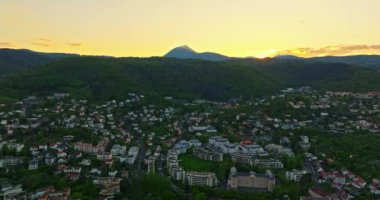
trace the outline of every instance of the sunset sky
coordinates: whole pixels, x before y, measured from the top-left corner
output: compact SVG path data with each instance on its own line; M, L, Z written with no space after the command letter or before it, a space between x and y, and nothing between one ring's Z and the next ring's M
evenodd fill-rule
M244 57L249 56L261 57L279 54L293 54L307 57L327 55L380 54L380 0L374 0L0 0L0 48L26 48L38 51L49 52L70 52L82 54L119 56L161 56L174 47L182 45L187 45L198 51L210 51L232 56Z

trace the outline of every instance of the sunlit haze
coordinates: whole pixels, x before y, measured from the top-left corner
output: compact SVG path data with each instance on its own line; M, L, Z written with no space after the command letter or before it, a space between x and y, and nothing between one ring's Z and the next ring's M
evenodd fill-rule
M291 54L307 57L329 55L380 54L380 28L379 24L380 14L380 1L376 0L66 0L62 1L42 0L0 0L0 48L24 48L46 52L69 52L83 54L121 56L161 56L174 47L186 44L198 51L209 51L216 52L230 56L243 57L250 56L259 57L272 56L278 54Z

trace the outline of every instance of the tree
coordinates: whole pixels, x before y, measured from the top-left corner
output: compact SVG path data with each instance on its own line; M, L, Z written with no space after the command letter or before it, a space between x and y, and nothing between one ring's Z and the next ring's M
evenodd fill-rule
M207 200L207 198L206 194L202 192L203 193L199 193L195 196L195 200Z
M71 197L73 200L79 199L83 199L83 197L82 193L78 192L76 192L72 194Z

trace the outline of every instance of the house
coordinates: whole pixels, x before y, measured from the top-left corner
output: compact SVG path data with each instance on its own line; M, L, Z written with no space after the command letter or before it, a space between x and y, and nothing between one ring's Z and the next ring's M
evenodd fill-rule
M125 170L121 172L121 177L124 178L128 178L129 176L129 171Z
M54 192L55 188L53 186L49 186L47 187L38 189L31 195L31 199L39 199L44 196L51 192Z
M17 157L8 157L10 156L6 157L0 158L0 168L6 167L9 166L14 166L21 165L23 162L23 158Z
M150 156L144 160L145 164L147 165L147 169L148 173L155 173L155 165L156 157L154 156Z
M207 131L209 128L209 126L192 126L190 127L189 128L189 132L198 132Z
M16 185L14 186L8 183L1 183L0 188L1 188L0 193L0 199L25 199L27 198L23 195L24 193L24 192L21 185Z
M54 165L56 161L56 158L54 156L48 155L45 157L45 164L48 165Z
M329 193L328 193L322 189L320 188L311 188L308 190L309 194L313 197L322 198L327 198L329 195Z
M34 170L38 169L38 160L36 159L34 159L30 161L28 167L29 170Z
M117 156L117 155L121 155L121 156L126 154L126 146L122 146L122 145L115 144L111 149L111 151L112 155Z
M102 161L111 160L112 160L113 157L111 153L103 152L105 153L98 153L97 155L97 159Z
M370 192L371 194L380 195L380 185L375 183L371 183L373 184L369 185Z
M306 170L295 170L295 169L291 171L286 171L286 179L292 181L299 182L301 180L302 176L306 174L307 173Z
M87 159L83 159L79 164L85 166L90 166L91 164L91 160Z
M116 170L114 171L112 171L108 172L108 176L113 177L115 177L117 175L118 171Z
M74 144L74 149L78 151L84 152L85 153L89 153L93 154L105 152L107 146L109 142L109 140L108 138L104 138L95 146L93 145L88 143L78 142Z
M92 168L90 171L90 174L95 174L100 175L101 174L101 170L100 170L96 168Z
M120 193L120 183L121 179L120 178L108 177L95 177L92 183L100 187L101 189L99 193L100 195L104 196L108 196L110 197L115 195L118 193Z
M135 161L137 157L139 152L139 148L137 146L133 146L129 148L127 158L127 163L131 165L134 164Z
M68 180L73 181L77 181L79 179L80 175L77 173L73 173L71 172L67 174L66 177Z
M192 139L188 141L188 143L190 146L191 147L199 147L203 144L198 140L196 139Z
M361 189L365 187L367 183L366 182L363 178L359 177L357 177L353 180L352 185L353 186L358 189Z
M300 140L299 144L304 150L308 150L310 148L309 137L307 136L300 136Z
M346 177L343 175L339 173L335 173L332 178L333 182L339 184L344 185L346 182Z
M67 174L70 173L75 173L80 174L82 170L82 168L80 167L65 167L63 170L63 172Z

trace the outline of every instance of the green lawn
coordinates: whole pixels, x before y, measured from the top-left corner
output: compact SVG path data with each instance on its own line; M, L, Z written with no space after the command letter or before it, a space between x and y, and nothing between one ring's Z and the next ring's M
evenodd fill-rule
M199 171L210 172L214 172L218 178L218 179L222 180L225 179L228 175L230 168L231 166L232 168L232 163L230 157L226 156L224 156L223 162L215 162L203 160L197 158L192 155L191 150L189 150L188 153L179 156L179 165L183 167L185 171Z
M186 171L211 171L214 163L212 162L199 159L193 156L192 154L188 153L189 154L184 154L179 156L180 164Z

